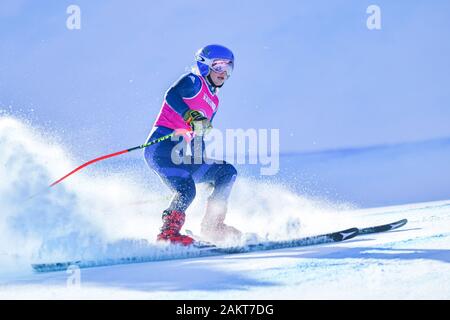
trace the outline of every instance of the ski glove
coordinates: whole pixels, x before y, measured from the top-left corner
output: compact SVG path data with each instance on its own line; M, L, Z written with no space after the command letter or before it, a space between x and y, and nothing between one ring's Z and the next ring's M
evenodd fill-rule
M199 111L193 110L188 110L184 115L184 120L190 125L193 132L197 135L203 136L204 135L208 133L212 128L212 126L209 119L202 115Z

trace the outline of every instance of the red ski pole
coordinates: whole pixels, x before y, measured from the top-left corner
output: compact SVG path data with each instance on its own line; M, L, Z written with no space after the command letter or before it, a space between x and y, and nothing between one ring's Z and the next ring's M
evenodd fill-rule
M76 168L67 174L56 181L49 185L49 187L52 187L59 183L71 175L84 168L96 162L117 156L126 153L136 150L145 148L149 146L160 142L170 138L175 134L173 133L166 135L157 139L142 145L124 150L110 154L99 157L89 161Z

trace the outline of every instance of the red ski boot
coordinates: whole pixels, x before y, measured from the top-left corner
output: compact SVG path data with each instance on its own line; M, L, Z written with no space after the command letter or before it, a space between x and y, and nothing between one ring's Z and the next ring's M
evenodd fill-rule
M160 234L159 233L157 237L157 241L169 241L174 244L179 244L187 246L193 243L194 239L186 235L181 235L180 231L185 221L185 213L183 212L172 210L165 210L162 217L163 223Z

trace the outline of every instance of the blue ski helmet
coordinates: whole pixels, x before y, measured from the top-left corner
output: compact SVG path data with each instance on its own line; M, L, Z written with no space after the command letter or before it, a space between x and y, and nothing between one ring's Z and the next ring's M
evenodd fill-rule
M231 50L225 47L220 45L212 44L213 45L208 45L198 50L195 56L197 63L197 65L201 75L205 77L209 74L211 66L215 60L221 59L230 61L231 71L234 66L234 56Z

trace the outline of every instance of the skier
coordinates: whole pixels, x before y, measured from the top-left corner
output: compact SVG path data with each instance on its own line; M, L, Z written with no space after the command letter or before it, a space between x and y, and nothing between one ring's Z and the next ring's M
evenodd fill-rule
M173 132L176 139L167 139L146 148L144 154L147 164L173 192L173 196L169 205L162 215L163 225L157 237L157 241L168 241L175 244L190 245L194 240L190 236L179 234L185 220L185 212L194 199L196 194L195 183L211 183L214 188L208 199L204 216L201 223L201 233L204 238L214 242L218 242L241 238L241 232L235 228L224 223L227 210L227 201L237 174L236 169L230 164L223 161L219 163L205 161L203 136L212 128L211 123L217 111L219 101L217 94L219 90L232 73L234 65L234 54L227 48L220 45L209 45L198 50L195 56L197 64L197 70L184 75L169 88L165 95L162 107L146 142L150 142ZM175 163L172 158L172 152L180 141L185 144L190 143L195 156L189 156L184 153L185 147L175 153L185 160L180 164ZM200 144L200 162L197 152Z

